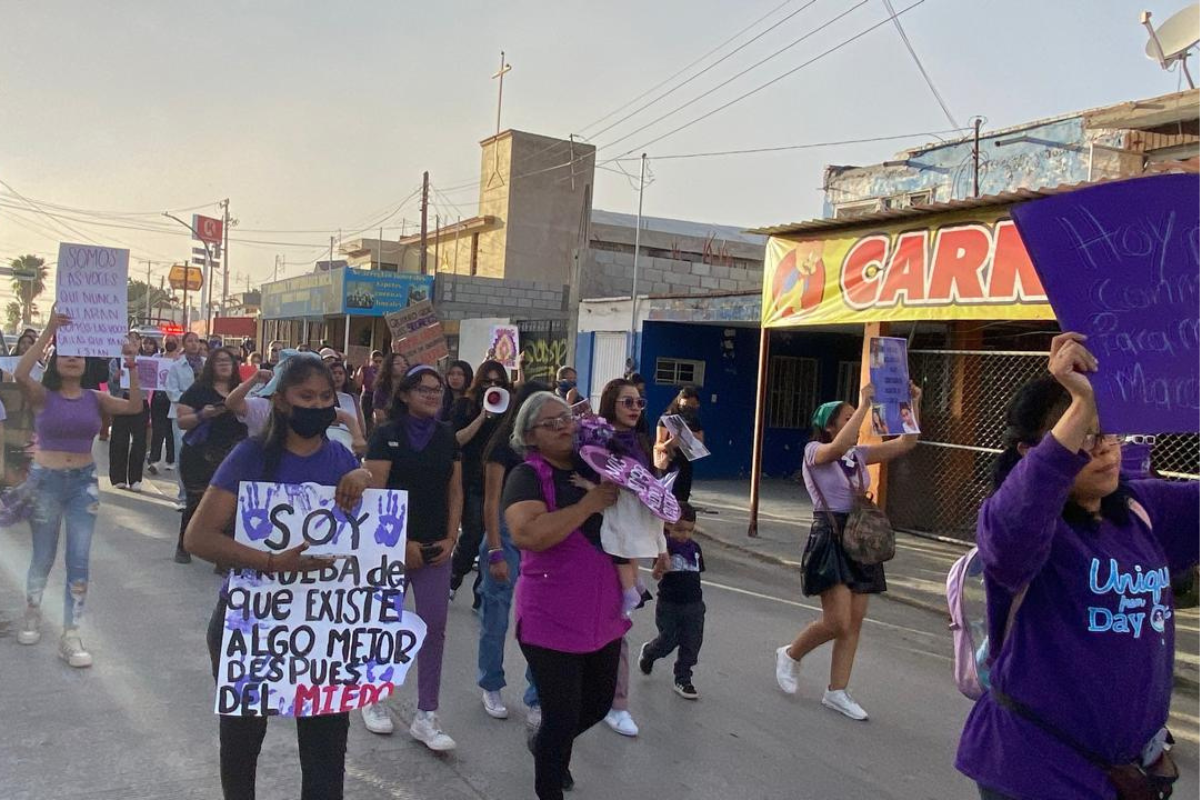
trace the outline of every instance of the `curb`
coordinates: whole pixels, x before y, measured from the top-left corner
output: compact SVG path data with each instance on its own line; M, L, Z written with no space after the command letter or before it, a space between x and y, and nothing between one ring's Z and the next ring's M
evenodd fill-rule
M721 539L697 529L693 535L720 547L752 558L758 561L799 573L801 568L795 562L789 562L777 556L755 550ZM880 596L884 599L934 614L946 619L948 615L948 609L944 606L936 604L914 597L896 593L891 589ZM1176 690L1194 696L1200 696L1200 681L1189 676L1183 675L1176 669L1173 676L1173 685Z

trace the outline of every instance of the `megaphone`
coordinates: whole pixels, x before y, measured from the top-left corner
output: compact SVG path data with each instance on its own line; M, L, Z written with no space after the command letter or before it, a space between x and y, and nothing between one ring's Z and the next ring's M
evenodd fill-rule
M484 394L483 407L485 412L495 415L502 415L508 410L511 398L509 390L499 387L489 388Z

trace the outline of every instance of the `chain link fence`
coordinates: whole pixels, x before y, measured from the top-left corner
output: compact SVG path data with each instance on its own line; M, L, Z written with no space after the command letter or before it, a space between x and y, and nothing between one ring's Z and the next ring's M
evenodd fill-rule
M915 350L910 352L911 377L923 388L920 445L907 457L889 466L888 513L896 528L974 542L977 511L990 492L993 465L1004 444L1005 410L1010 399L1023 384L1045 374L1047 353L1015 351ZM1200 438L1195 435L1158 436L1153 452L1152 467L1165 477L1176 479L1198 479L1200 471Z

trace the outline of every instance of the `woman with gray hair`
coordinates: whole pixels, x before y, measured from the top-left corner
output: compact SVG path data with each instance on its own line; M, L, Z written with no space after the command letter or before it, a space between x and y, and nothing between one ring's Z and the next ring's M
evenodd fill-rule
M517 415L510 444L526 461L511 471L503 493L504 516L516 547L522 550L522 571L528 578L517 583L515 616L518 642L533 673L542 707L542 723L530 742L535 758L535 790L540 800L560 800L574 782L569 770L573 740L604 718L612 704L616 684L621 640L631 625L622 612L618 575L611 557L600 548L601 513L617 500L617 486L603 482L586 490L578 480L578 471L584 468L574 450L575 421L564 401L547 391L530 396Z

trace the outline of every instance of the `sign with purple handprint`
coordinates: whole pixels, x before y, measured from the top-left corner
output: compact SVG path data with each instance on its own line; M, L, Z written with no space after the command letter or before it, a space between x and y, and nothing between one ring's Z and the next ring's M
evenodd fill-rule
M367 489L360 503L348 514L336 506L333 486L244 482L239 487L234 539L252 548L280 554L307 542L306 555L333 557L332 564L304 573L235 572L230 578L215 709L218 714L249 716L311 716L344 712L382 702L401 685L425 638L425 625L417 615L404 611L407 492Z

